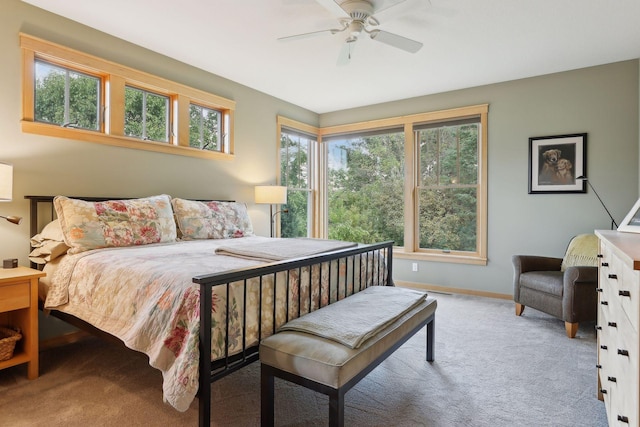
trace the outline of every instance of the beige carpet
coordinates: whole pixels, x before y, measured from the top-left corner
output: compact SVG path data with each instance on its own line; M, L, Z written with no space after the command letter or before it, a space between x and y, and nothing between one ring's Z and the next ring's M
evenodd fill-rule
M425 330L421 331L346 394L345 423L349 426L562 426L606 426L604 404L596 399L596 342L593 322L581 325L577 338L571 340L565 337L564 323L527 307L521 318L515 316L512 302L479 297L431 293L439 299L436 320L436 361L432 364L425 362ZM41 376L35 381L26 380L26 366L20 366L0 371L0 426L197 426L197 400L186 413L180 413L162 402L161 374L147 364L146 357L116 345L92 338L82 342L40 352ZM219 381L212 386L213 403L212 426L259 426L259 367L257 363ZM276 380L276 424L280 426L327 426L328 401L325 396Z

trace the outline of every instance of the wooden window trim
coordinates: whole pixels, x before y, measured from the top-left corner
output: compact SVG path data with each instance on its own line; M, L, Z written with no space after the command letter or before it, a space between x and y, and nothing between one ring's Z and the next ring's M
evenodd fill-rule
M404 126L405 140L405 184L404 205L405 231L404 235L405 245L394 250L394 256L400 259L405 259L483 265L487 265L487 229L488 225L487 214L488 207L487 202L488 175L487 171L488 151L488 104L481 104L472 106L422 113L326 127L318 129L321 149L326 151L322 139L332 135L355 133L369 130L399 127ZM417 181L417 153L414 138L413 126L429 122L443 122L449 120L466 118L467 117L480 117L481 131L481 147L478 154L480 187L478 195L477 218L477 252L447 251L440 250L420 249L417 237L418 224ZM320 238L328 235L326 215L323 210L326 205L326 199L322 208L317 212L321 215ZM322 188L321 193L326 195L326 176L319 181Z
M309 175L311 198L311 206L308 207L311 218L311 226L308 232L310 237L318 237L322 235L322 231L319 226L321 222L317 218L321 218L320 211L321 207L320 192L318 188L320 182L320 163L315 159L320 159L319 150L319 128L281 116L277 116L277 129L276 152L277 159L276 164L278 164L276 181L281 185L282 181L281 172L281 160L279 157L283 127L293 129L305 133L316 136L318 143L314 144L313 151L309 153L309 158L310 170Z
M235 101L228 99L81 52L22 33L20 33L20 45L23 57L22 108L21 128L23 132L128 148L209 159L228 160L234 158L234 123ZM102 77L103 85L103 94L102 107L105 112L100 131L89 131L80 129L66 128L50 124L34 122L34 78L36 57L69 68ZM168 96L170 100L172 134L169 143L141 140L124 136L124 85L129 85ZM223 146L228 150L224 152L215 152L189 147L189 103L195 103L221 112L223 120L223 132L226 137Z

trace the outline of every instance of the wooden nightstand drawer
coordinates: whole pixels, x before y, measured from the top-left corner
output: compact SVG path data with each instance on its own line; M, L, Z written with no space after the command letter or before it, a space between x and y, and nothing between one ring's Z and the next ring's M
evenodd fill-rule
M38 351L38 304L37 300L38 284L38 279L46 275L41 271L25 267L0 269L0 319L8 325L21 330L22 338L12 357L7 360L0 361L0 369L6 368L24 363L28 364L27 376L30 380L38 377L39 356Z
M0 312L21 309L30 307L30 282L25 282L23 283L0 286Z

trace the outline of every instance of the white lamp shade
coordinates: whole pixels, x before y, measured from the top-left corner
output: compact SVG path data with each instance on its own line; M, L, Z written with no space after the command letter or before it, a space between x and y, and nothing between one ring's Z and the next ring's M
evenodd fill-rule
M283 186L255 186L255 203L260 204L287 204L287 187Z
M13 166L8 164L0 163L0 201L12 201L13 172Z

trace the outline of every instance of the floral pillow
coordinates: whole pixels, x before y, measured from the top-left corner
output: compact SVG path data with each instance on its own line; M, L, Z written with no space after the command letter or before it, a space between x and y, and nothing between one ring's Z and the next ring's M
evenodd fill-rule
M234 202L211 201L203 202L175 198L171 200L177 224L184 240L198 239L218 239L243 237L253 235L253 228L245 204Z
M68 253L72 254L92 249L108 247L118 247L140 245L165 242L171 242L176 240L176 227L171 206L171 198L167 194L145 198L126 200L112 200L100 202L91 202L59 196L54 197L54 206L62 228L65 243L70 247Z

